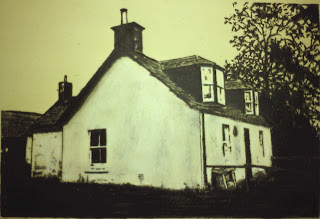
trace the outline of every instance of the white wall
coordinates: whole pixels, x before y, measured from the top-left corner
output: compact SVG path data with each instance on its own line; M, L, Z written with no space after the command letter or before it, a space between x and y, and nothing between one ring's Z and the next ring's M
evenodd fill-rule
M32 140L33 144L32 151L32 176L37 177L48 177L59 176L59 172L61 169L62 147L62 132L53 132L51 133L37 133L33 134L33 138Z
M245 146L244 137L244 128L249 129L250 141L250 146L252 162L253 165L271 166L272 147L271 142L271 137L270 128L265 127L241 122L232 120L228 118L205 114L205 127L206 149L206 161L207 165L244 165L246 162ZM222 144L222 124L229 125L230 130L231 144L232 150L230 154L223 155ZM235 171L237 180L244 179L245 175L245 169L238 169ZM263 131L264 139L264 157L263 154L263 149L259 143L259 131ZM208 182L210 182L211 170L209 167L207 170L208 178ZM260 169L254 168L253 170L253 174L257 173ZM235 126L237 130L237 135L232 134Z
M191 109L181 100L174 95L162 82L150 75L148 71L130 59L125 57L116 61L107 74L103 77L85 102L83 106L63 128L63 169L62 180L67 181L76 181L82 179L90 181L118 183L126 183L159 186L170 188L182 188L186 186L195 187L201 184L200 119L199 112ZM89 150L90 140L88 130L107 128L107 164L102 166L100 170L109 172L100 174L84 173L92 170L89 158ZM142 182L138 179L138 174L143 174L144 178Z

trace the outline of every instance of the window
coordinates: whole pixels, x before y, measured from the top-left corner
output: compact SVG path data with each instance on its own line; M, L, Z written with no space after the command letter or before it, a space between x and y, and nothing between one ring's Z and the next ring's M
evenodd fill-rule
M223 146L222 144L223 153L224 157L226 154L231 154L231 145L230 132L229 125L227 125L223 124L222 127L222 133L223 139L222 137L223 143L222 141Z
M212 66L202 66L201 69L202 90L203 103L204 102L212 102L216 101L217 103L225 105L225 89L224 78L224 74L222 71L218 70L214 70Z
M265 156L264 147L263 135L263 131L259 131L259 143L262 148L263 156L264 157Z
M245 104L245 108L246 114L251 115L259 115L259 107L258 92L256 91L248 90L244 92Z
M259 115L259 106L258 93L256 90L254 93L254 101L255 115Z
M246 114L250 114L248 115L254 114L253 104L252 91L245 91L244 98L245 96L245 106Z
M216 72L217 89L217 102L221 104L225 105L225 92L224 79L224 75L222 71L218 70Z
M213 102L214 100L214 82L213 71L212 67L201 67L202 86L203 103L204 102Z
M90 154L91 164L101 163L105 163L107 162L106 139L106 129L97 129L93 130L89 130L90 136Z

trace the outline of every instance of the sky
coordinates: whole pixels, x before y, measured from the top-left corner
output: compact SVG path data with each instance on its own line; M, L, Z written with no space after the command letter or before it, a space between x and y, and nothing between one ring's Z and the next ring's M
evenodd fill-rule
M113 50L114 40L114 34L110 28L120 24L120 8L128 8L128 21L137 23L144 27L143 36L143 52L148 56L157 60L164 60L192 55L198 55L213 61L219 65L223 66L226 60L231 60L238 52L228 43L232 36L231 26L224 24L224 17L230 16L233 12L232 4L235 0L106 0L97 0L93 1L85 0L0 0L1 5L0 10L0 110L11 110L44 113L58 100L58 83L63 80L64 75L68 75L68 81L73 83L73 96L77 95ZM304 3L318 3L318 0L308 0Z

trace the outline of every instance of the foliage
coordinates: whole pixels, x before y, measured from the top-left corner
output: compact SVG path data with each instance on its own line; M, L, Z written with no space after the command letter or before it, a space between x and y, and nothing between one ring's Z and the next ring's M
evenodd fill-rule
M319 18L318 5L313 5L270 3L255 3L251 5L246 3L239 7L233 2L235 13L225 19L225 23L231 25L234 34L233 38L230 42L240 53L230 62L226 62L226 71L229 78L240 78L247 82L262 93L262 97L268 107L266 113L270 114L278 111L278 116L282 113L302 116L308 120L312 127L319 131L320 124L319 122L320 108L319 104L320 92L319 85L320 67ZM270 119L277 125L273 118Z

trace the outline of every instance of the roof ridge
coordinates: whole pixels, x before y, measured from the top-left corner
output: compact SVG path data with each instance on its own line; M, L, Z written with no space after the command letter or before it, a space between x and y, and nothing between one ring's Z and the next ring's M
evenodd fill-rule
M193 58L198 55L189 55L191 56L187 56L178 58L170 59L159 61L160 63L167 62L171 61L184 59L187 58Z

